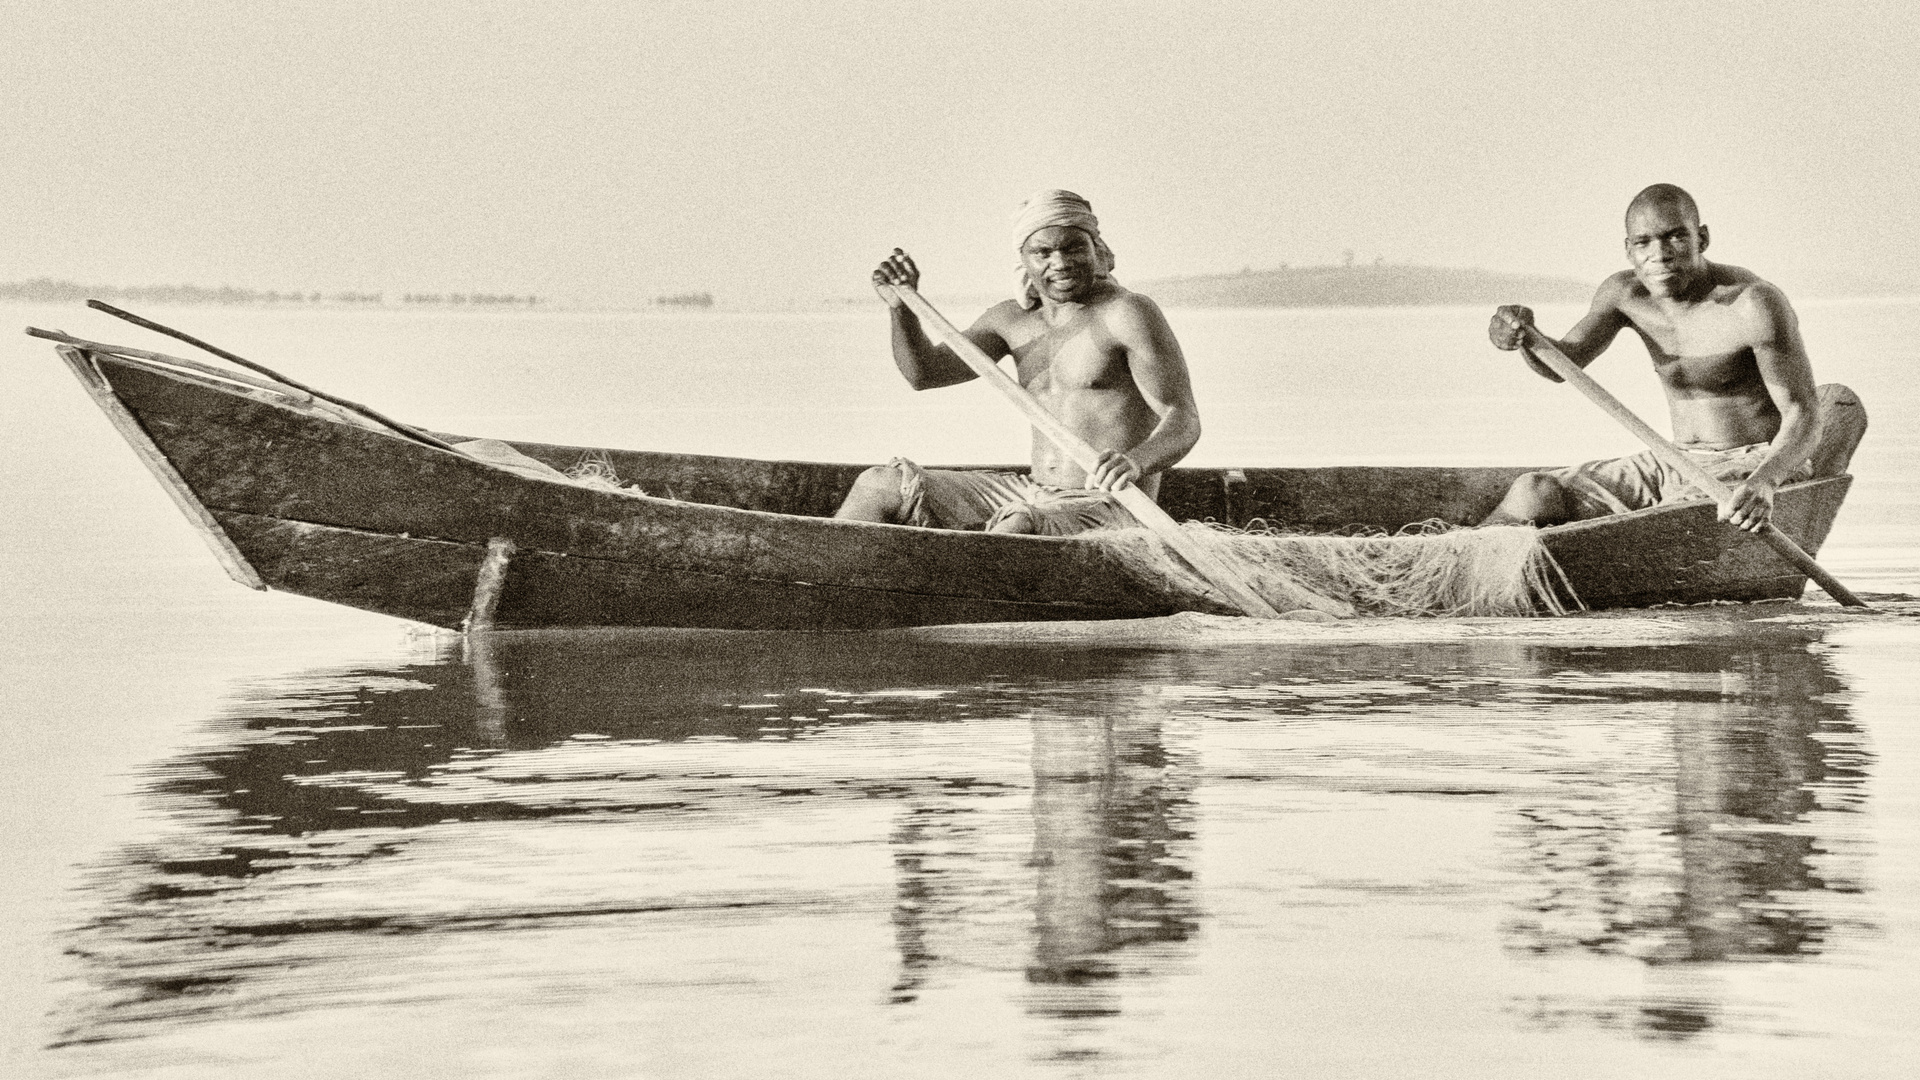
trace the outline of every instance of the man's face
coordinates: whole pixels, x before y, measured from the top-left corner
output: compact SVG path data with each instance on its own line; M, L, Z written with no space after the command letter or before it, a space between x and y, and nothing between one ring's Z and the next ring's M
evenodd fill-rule
M1634 209L1628 218L1625 248L1636 276L1651 293L1657 296L1671 296L1683 292L1705 269L1706 230L1693 216L1671 202L1657 202Z
M1091 294L1100 276L1099 256L1092 237L1081 229L1069 226L1051 226L1032 233L1021 246L1020 256L1028 276L1043 297L1059 303L1084 299Z

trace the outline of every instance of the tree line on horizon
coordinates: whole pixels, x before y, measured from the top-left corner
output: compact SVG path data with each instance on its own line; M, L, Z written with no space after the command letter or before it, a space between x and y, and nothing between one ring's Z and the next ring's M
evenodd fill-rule
M656 306L679 307L699 307L704 308L713 306L714 298L710 292L700 292L657 296L652 302Z
M384 292L337 291L333 292L260 290L230 287L209 288L191 285L133 286L92 286L43 277L20 282L0 283L0 299L38 303L69 303L93 298L162 304L203 305L239 305L274 304L386 306ZM543 299L532 295L477 293L408 293L402 294L398 302L404 305L445 306L538 306Z

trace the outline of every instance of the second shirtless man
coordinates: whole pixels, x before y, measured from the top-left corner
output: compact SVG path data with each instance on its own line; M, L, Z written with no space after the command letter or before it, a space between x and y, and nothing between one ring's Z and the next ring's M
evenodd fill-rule
M1072 192L1048 189L1028 198L1017 218L1014 238L1020 259L1021 297L991 307L964 334L992 358L1013 357L1018 382L1063 424L1101 453L1098 467L1089 475L1036 430L1032 438L1031 475L927 469L900 458L862 473L835 516L850 519L945 528L1056 535L1138 524L1108 493L1134 483L1151 496L1157 493L1159 474L1183 458L1200 437L1200 422L1182 352L1158 305L1112 280L1113 261L1088 202ZM918 286L919 271L899 248L873 272L874 285L890 306L893 359L916 391L953 385L978 377L951 349L934 343L889 286Z
M1615 274L1599 287L1590 310L1557 344L1570 360L1584 368L1608 348L1620 330L1632 328L1644 342L1669 403L1673 441L1732 491L1719 510L1721 519L1754 532L1769 522L1778 486L1810 476L1808 460L1819 431L1816 389L1794 311L1781 291L1746 269L1709 262L1704 256L1710 238L1693 199L1681 188L1659 183L1640 192L1627 209L1625 247L1632 269ZM1707 496L1648 451L1633 456L1520 476L1485 524L1529 523L1544 526ZM1494 346L1521 350L1536 373L1562 381L1524 347L1520 327L1534 321L1527 307L1499 307L1488 330Z

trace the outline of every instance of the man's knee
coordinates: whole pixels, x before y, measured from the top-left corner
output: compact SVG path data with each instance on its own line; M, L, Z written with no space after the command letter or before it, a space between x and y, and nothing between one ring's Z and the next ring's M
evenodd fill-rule
M1850 461L1867 428L1867 417L1860 399L1850 388L1838 383L1821 385L1817 389L1819 406L1818 437L1811 455L1810 469L1812 478L1838 476L1847 472Z
M905 479L897 466L883 465L868 468L858 475L836 516L844 518L897 523L900 519L904 508L903 484Z
M866 468L860 473L855 482L856 487L864 487L889 491L898 496L903 480L900 469L893 465L879 465Z
M1525 473L1515 479L1509 489L1509 497L1530 503L1543 504L1558 504L1564 501L1565 490L1558 480L1548 473L1538 471Z
M1039 530L1032 510L1022 506L1008 508L999 513L989 525L987 531L998 533L1033 534Z
M1515 478L1502 502L1488 518L1486 523L1517 523L1558 524L1571 518L1567 491L1554 476L1545 472L1527 472Z

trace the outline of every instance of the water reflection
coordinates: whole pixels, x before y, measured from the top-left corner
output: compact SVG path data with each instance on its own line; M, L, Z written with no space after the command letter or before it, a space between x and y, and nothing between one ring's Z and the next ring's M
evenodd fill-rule
M1852 828L1842 818L1857 811L1869 762L1860 732L1839 702L1845 688L1814 650L1694 647L1618 650L1610 658L1647 687L1627 701L1667 743L1647 746L1645 763L1589 785L1580 798L1522 807L1520 829L1535 893L1511 927L1514 946L1539 953L1573 949L1631 956L1656 966L1819 954L1846 917L1829 898L1862 892L1855 859L1841 857ZM1630 1026L1660 1037L1687 1037L1715 1026L1721 1010L1715 1001L1683 995L1639 1004L1609 1001L1570 1007L1606 1024ZM1533 1018L1551 1024L1566 1020L1569 1002L1538 1002ZM1572 689L1592 677L1568 664ZM1603 698L1615 708L1624 703L1619 689L1608 689Z
M1198 926L1190 884L1194 876L1181 857L1194 829L1191 793L1197 778L1190 750L1169 748L1164 731L1167 710L1157 693L1129 688L1122 695L1075 715L1051 712L1033 718L1032 787L1035 947L1026 978L1053 991L1036 995L1033 1006L1040 1013L1065 1017L1118 1014L1118 1001L1097 986L1120 975L1117 954L1136 944L1186 941Z
M885 926L891 974L846 1009L943 1010L968 993L996 994L1039 1024L1036 1055L1065 1057L1151 1012L1135 1006L1203 967L1213 909L1230 901L1197 868L1209 842L1266 853L1265 821L1229 806L1358 814L1341 851L1283 851L1288 877L1237 914L1313 934L1307 911L1330 895L1364 913L1429 895L1506 912L1475 977L1498 982L1507 966L1584 956L1659 968L1816 957L1835 936L1866 931L1829 900L1861 890L1859 843L1847 825L1870 762L1818 643L1748 639L1655 648L1570 648L1515 641L1114 649L930 643L905 636L502 635L377 670L329 671L246 688L212 745L156 767L150 793L172 822L153 842L114 853L95 873L97 916L72 936L92 983L75 1001L68 1042L112 1041L197 1020L272 1015L355 1002L502 992L480 959L386 982L339 980L366 956L476 946L536 930L570 952L628 956L634 938L716 925L777 926L796 912L828 922L849 944L871 925ZM1725 1024L1726 1003L1693 988L1602 992L1572 977L1508 995L1508 1023L1601 1025L1659 1038L1687 1037ZM1363 822L1383 810L1434 814L1491 800L1498 862L1457 881L1380 887L1397 869ZM777 945L752 958L763 981L796 961ZM1270 992L1311 996L1318 989L1283 977ZM872 881L865 852L886 852Z

